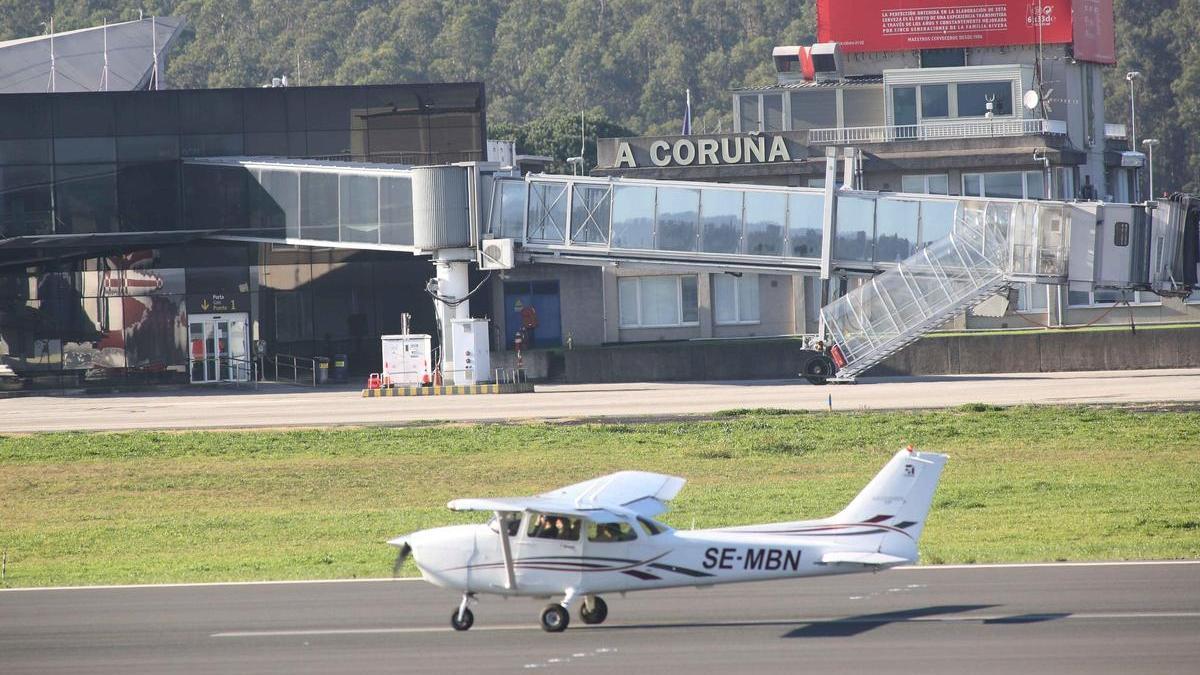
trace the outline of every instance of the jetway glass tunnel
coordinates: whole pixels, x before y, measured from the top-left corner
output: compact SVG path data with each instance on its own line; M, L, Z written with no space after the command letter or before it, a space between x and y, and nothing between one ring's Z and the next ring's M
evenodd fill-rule
M414 243L411 169L406 166L250 158L186 159L183 169L183 187L186 218L213 230L220 230L224 238L256 240L299 244L414 251Z
M600 178L535 176L524 179L496 179L486 236L515 239L526 251L600 257L622 257L818 269L822 255L825 190L816 189ZM955 222L958 200L951 197L842 193L831 255L839 267L873 272L876 264L894 263L909 257L920 247L947 236Z

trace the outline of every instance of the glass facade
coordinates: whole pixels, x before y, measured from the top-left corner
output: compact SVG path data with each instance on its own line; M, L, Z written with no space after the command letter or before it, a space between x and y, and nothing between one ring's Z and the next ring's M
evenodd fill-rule
M189 316L215 313L243 314L253 339L266 340L269 353L308 355L348 354L353 371L378 370L378 335L399 332L400 311L414 313L413 330L433 332L432 308L422 289L433 267L405 253L197 240L216 231L258 238L309 238L356 244L412 246L411 180L403 171L372 169L307 172L265 159L255 164L210 161L205 157L253 155L366 163L429 164L486 159L483 85L454 84L0 95L0 242L0 318L0 360L27 382L73 383L116 378L188 382L188 361L197 346L189 338Z

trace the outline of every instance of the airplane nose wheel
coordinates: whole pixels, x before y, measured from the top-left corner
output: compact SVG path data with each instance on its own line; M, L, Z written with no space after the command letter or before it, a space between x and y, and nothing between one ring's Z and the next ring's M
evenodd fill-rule
M473 624L474 618L471 609L464 609L462 610L455 610L451 617L451 626L457 631L467 631Z
M569 623L569 613L564 607L558 604L551 604L544 609L541 615L541 626L545 632L561 632L565 630Z
M580 610L580 616L585 624L594 625L603 623L607 616L608 609L604 600L598 596L594 596L586 599Z

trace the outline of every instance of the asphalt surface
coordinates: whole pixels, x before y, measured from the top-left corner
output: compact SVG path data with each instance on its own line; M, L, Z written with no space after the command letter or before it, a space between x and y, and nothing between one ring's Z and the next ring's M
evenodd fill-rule
M0 591L0 670L6 673L449 672L788 672L973 673L1196 673L1200 656L1200 564L1167 564L962 567L899 569L882 573L609 596L609 622L592 628L576 620L564 634L544 634L535 624L544 600L484 598L475 608L475 628L458 634L447 626L457 597L418 581L380 581Z
M847 410L952 407L966 403L1013 404L1029 403L1072 404L1200 403L1200 369L916 377L865 379L854 385L814 386L797 379L753 382L539 385L535 394L363 399L359 389L307 389L277 385L237 389L195 387L184 390L141 394L34 396L0 399L0 433L32 431L276 427L372 424L405 424L429 420L470 421L538 419L629 418L708 413L735 408L765 407L813 410Z

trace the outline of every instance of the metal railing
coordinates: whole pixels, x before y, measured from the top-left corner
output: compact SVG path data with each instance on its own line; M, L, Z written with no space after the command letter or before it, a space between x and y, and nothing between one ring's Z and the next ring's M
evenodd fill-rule
M318 383L317 359L312 357L303 357L287 354L275 354L270 358L274 365L276 382L286 381L298 385L316 387Z
M808 141L812 144L836 144L881 143L900 141L914 141L1018 136L1048 134L1066 135L1066 122L1039 118L1025 119L1004 119L994 118L981 120L932 122L922 124L810 129Z
M225 383L242 384L249 383L256 384L262 377L261 365L251 358L226 356L211 356L200 358L190 358L188 364L189 377L192 384ZM196 364L204 364L205 374L212 371L218 375L215 379L194 379Z

